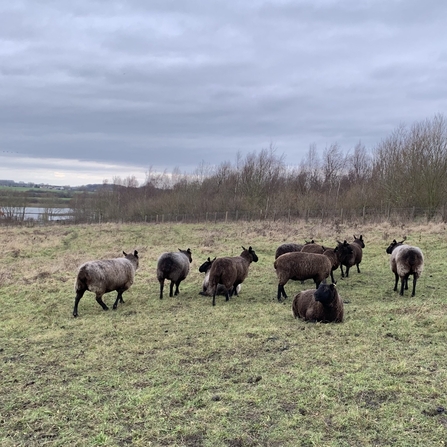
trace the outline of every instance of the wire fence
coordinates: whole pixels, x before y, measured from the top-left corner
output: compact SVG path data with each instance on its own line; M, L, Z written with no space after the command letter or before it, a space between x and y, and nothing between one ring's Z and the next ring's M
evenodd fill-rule
M447 222L447 208L443 207L435 209L415 207L399 208L388 207L378 208L363 207L363 208L314 209L257 211L230 211L191 213L177 213L143 214L126 217L108 217L97 211L64 209L63 213L58 209L47 209L40 213L26 213L22 211L16 213L0 214L0 225L24 225L28 226L43 225L57 225L116 222L125 223L146 223L150 224L173 223L216 223L242 221L285 221L289 222L298 221L314 221L318 220L324 223L378 223L386 221L398 223L421 222Z

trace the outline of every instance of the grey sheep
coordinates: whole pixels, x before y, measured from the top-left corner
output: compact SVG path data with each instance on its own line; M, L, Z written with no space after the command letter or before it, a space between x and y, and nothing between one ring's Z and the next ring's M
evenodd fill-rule
M212 305L215 306L215 297L217 293L218 285L222 285L225 291L226 301L234 294L238 295L237 287L247 278L250 264L258 261L258 257L252 247L250 246L248 250L242 247L243 251L239 256L233 257L224 257L218 258L213 262L210 270L209 283L209 291L213 293L213 298Z
M342 242L338 241L338 247L339 251L340 261L341 277L349 277L349 269L355 265L356 265L358 274L360 271L359 265L362 260L363 251L362 250L365 246L364 241L362 235L358 239L354 234L354 240L351 244L346 241ZM347 267L346 268L346 276L343 270L343 266Z
M157 278L160 284L160 299L163 299L163 291L165 279L170 280L170 297L174 297L174 284L175 286L175 295L179 295L179 285L188 275L190 268L190 264L192 261L192 254L189 248L186 250L180 250L177 252L166 252L159 256L157 263Z
M212 296L212 294L209 290L209 279L211 267L213 263L216 259L216 256L212 261L209 256L208 258L199 268L199 272L206 273L202 285L202 291L199 292L200 295L207 296ZM216 295L225 295L226 290L222 284L218 284ZM236 295L238 295L241 289L241 283L236 288Z
M322 254L318 254L301 252L290 252L282 255L275 260L274 265L278 279L278 286L277 299L281 302L281 294L285 299L287 296L284 286L290 279L303 281L309 279L314 279L317 288L323 280L327 278L330 274L332 269L332 265L328 257Z
M395 285L393 290L397 291L399 277L401 281L400 295L403 296L404 290L408 290L408 279L410 275L413 275L413 287L411 297L415 296L416 284L424 268L424 257L420 248L408 245L403 245L404 241L398 242L394 239L392 243L387 247L386 252L391 255L390 257L390 267L395 276Z
M323 281L317 289L306 290L299 293L295 296L292 305L292 312L295 318L302 318L307 321L332 322L343 322L344 310L343 302L337 291L335 284L327 284Z
M117 297L113 306L113 310L117 308L118 302L124 303L122 296L124 291L128 290L133 283L136 270L138 269L139 263L138 252L135 250L133 254L127 254L123 251L124 257L106 260L90 261L80 265L75 283L75 290L76 294L73 313L74 318L78 316L78 304L84 293L88 290L96 294L96 300L104 310L108 310L107 305L103 302L102 297L106 292L117 291Z

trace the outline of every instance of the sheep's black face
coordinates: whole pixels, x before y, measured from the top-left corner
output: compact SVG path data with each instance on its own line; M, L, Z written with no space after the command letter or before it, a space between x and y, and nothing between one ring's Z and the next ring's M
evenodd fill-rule
M395 240L393 240L393 242L387 247L386 252L387 254L391 254L395 247L397 247L397 246L402 244L400 243L399 243Z
M314 295L315 301L321 302L324 306L329 304L335 299L336 295L336 288L335 284L330 284L330 285L322 283L321 283L316 291L315 291Z
M199 272L204 273L205 273L211 268L212 264L216 258L215 258L212 260L211 261L209 257L199 268Z
M354 242L358 244L361 248L365 248L365 246L362 235L360 235L359 239L358 237L357 239L355 235L354 236Z
M258 262L258 257L255 252L252 248L253 247L249 247L249 253L251 254L253 261L254 262Z

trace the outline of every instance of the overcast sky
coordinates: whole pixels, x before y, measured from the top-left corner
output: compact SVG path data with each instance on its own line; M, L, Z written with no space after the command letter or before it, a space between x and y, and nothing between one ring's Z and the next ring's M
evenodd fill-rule
M171 172L176 166L182 172L192 172L201 164L215 166L225 161L234 163L238 152L244 155L273 145L288 165L298 165L313 143L320 152L337 142L345 153L360 141L371 150L402 123L409 125L447 112L447 2L443 0L295 0L121 0L17 0L0 3L0 179L64 185L78 185L134 175L142 182L148 169Z

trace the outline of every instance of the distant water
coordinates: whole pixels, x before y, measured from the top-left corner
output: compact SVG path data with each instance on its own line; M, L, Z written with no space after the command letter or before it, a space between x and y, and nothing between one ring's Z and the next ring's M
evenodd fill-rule
M51 220L64 220L72 218L72 210L69 208L49 208L29 207L25 207L25 219L44 220L42 219Z

